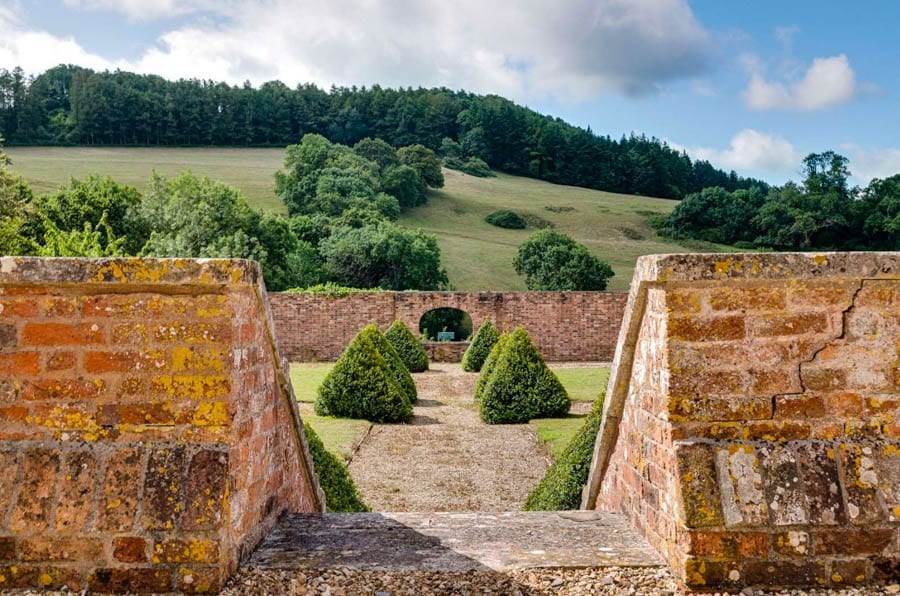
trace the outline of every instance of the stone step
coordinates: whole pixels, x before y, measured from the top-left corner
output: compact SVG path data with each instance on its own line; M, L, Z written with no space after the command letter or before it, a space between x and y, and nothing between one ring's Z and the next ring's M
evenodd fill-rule
M486 570L500 571L533 568L658 567L664 564L655 552L622 515L603 512L572 511L566 512L446 513L287 514L254 552L249 565L262 569L323 569L339 567L362 570L460 572Z

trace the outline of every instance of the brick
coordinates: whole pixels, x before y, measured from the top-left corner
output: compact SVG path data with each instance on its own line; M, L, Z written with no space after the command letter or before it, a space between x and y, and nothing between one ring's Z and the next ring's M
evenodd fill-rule
M150 390L153 394L188 399L209 399L228 395L231 391L231 379L228 375L208 374L198 374L196 375L160 375L153 378L150 384Z
M56 477L59 467L60 459L58 451L53 449L32 449L25 452L19 493L17 501L13 508L10 526L15 532L39 533L45 531L50 526L53 500L56 486Z
M727 316L704 318L684 316L672 316L668 322L668 333L670 339L698 342L744 339L745 334L745 322L743 316Z
M726 526L735 526L739 525L756 526L765 525L767 518L767 506L762 487L762 472L754 449L750 446L732 445L717 450L717 460L716 464L722 498L722 507Z
M227 452L203 449L195 454L190 463L187 476L190 480L185 487L185 509L181 522L182 529L190 531L216 528L228 517L227 494L227 485L229 476Z
M13 352L11 353L0 353L0 375L7 376L33 376L40 373L40 357L38 352Z
M728 371L702 370L688 373L680 372L670 374L669 383L669 396L732 395L745 394L748 384L748 379L743 371Z
M781 419L812 419L821 418L828 414L825 404L825 400L821 395L811 394L800 394L798 395L778 395L774 396L775 404L774 417Z
M666 307L670 312L677 313L699 313L701 310L701 293L692 288L673 288L665 293Z
M890 309L891 307L900 306L900 285L896 281L884 280L865 280L859 292L856 297L855 306L859 308Z
M16 346L17 342L17 333L18 335L17 325L5 323L0 323L0 348Z
M0 536L0 561L8 561L16 558L16 542L14 538L9 536Z
M849 306L852 298L858 287L858 283L853 281L818 281L805 281L794 284L788 292L789 305L793 307L824 307L835 306L843 309Z
M212 564L219 561L219 545L215 541L200 539L170 539L155 543L153 548L153 564L166 563L187 563Z
M231 326L226 324L196 323L173 323L154 326L152 330L152 338L158 342L199 343L226 343L232 340L233 335Z
M736 585L740 580L740 573L737 569L737 564L730 562L705 559L688 558L684 564L684 583L690 590L702 590Z
M784 310L786 302L786 294L785 290L768 285L754 288L739 288L725 287L712 289L709 298L711 308L715 311L743 311L750 310L755 311Z
M41 379L26 383L22 395L23 399L44 401L48 400L79 401L97 398L105 390L105 382L101 379L95 378L88 380L60 379Z
M176 421L172 405L166 402L153 402L145 404L105 404L98 408L97 417L98 423L105 426L113 426L121 424L132 425L174 425Z
M99 464L96 459L89 451L67 453L61 469L61 480L55 518L55 524L57 532L80 532L86 529L94 511L94 497L97 481L100 475Z
M750 321L750 335L757 337L766 337L800 335L812 333L826 333L829 328L829 318L827 313L802 313L798 314L772 315L761 317L753 317Z
M139 323L127 323L125 324L115 324L112 328L112 342L116 345L143 345L148 343L150 338L150 332L147 325Z
M29 415L30 411L27 407L21 406L11 406L9 407L0 407L0 421L15 422L25 422Z
M75 353L70 351L59 351L48 356L46 362L46 370L50 372L65 371L74 369L77 364L77 358Z
M171 356L171 371L176 372L204 372L208 371L223 372L229 368L229 356L227 350L208 348L202 348L191 346L180 346L172 349Z
M807 508L809 516L809 522L816 525L826 525L845 524L847 520L840 488L840 480L835 451L832 447L821 444L808 443L797 447L798 462L802 475L803 490L807 496Z
M856 524L863 524L876 523L882 519L883 513L878 501L877 488L881 482L878 475L877 464L877 455L870 446L851 443L841 443L838 450L838 461L844 480L843 486L846 492L847 514L851 523Z
M15 488L15 483L9 482L0 482L0 532L5 528L4 520L11 504ZM11 451L0 451L0 468L8 478L16 478L18 474L19 456L17 452Z
M687 540L687 554L697 557L718 560L731 560L737 558L759 558L767 556L768 550L769 535L762 532L741 532L689 531L685 532Z
M813 536L814 546L816 556L831 555L875 555L882 554L892 542L894 532L890 529L867 528L858 530L822 530L815 532Z
M749 441L781 442L801 440L810 438L812 431L811 425L805 422L790 420L767 421L763 420L747 420L744 425L742 431L742 439Z
M172 571L167 569L147 568L132 568L99 568L94 570L88 580L89 590L97 592L114 593L155 593L172 591Z
M896 582L898 577L900 577L900 554L880 557L872 557L872 563L873 573L872 580L878 582Z
M742 582L747 585L784 586L819 586L828 584L828 577L824 562L812 561L793 562L788 560L782 561L767 561L749 560L742 563Z
M198 593L202 594L218 592L224 584L226 575L220 567L203 567L193 566L190 568L180 568L178 571L177 586L180 591L184 593L191 594Z
M133 529L142 479L142 467L143 451L138 448L126 448L118 450L106 460L106 469L99 506L98 527L102 530L107 530L121 532L127 532Z
M802 491L796 453L787 447L777 445L758 449L761 465L766 471L764 478L764 490L769 513L770 523L776 526L804 524L809 520L805 506L805 496Z
M72 567L62 567L42 565L40 568L40 573L37 579L39 587L43 589L62 590L64 586L67 592L80 592L85 589L87 585L86 578L86 571L82 566Z
M832 564L830 579L833 585L864 585L867 581L867 562L864 560L834 560Z
M24 565L20 564L15 564L11 565L0 565L0 590L34 588L39 586L38 582L39 570L37 566Z
M826 406L830 416L834 418L856 417L861 416L865 409L865 401L862 395L856 393L846 392L828 393L825 398Z
M679 422L690 421L704 421L708 422L719 421L741 421L763 419L769 419L772 414L772 403L770 398L722 396L718 397L689 397L671 398L668 407L670 420Z
M37 301L30 299L19 299L0 296L0 314L5 319L20 318L24 319L33 318L38 315L38 306Z
M773 535L772 540L772 549L777 553L784 556L797 557L809 557L811 554L811 547L809 533L801 530L791 530Z
M146 470L143 495L142 527L146 529L163 530L176 528L180 514L183 509L183 497L184 479L183 474L185 451L184 446L177 446L170 449L155 449L151 450Z
M90 351L84 354L84 367L86 372L91 373L124 372L130 372L144 370L159 370L165 367L167 363L167 358L164 352L158 351Z
M113 539L113 556L117 561L125 563L138 563L147 562L147 543L145 539L141 537L129 536L117 537Z
M104 329L98 325L90 323L78 323L74 324L62 323L46 323L26 322L22 330L21 344L27 346L42 346L85 345L102 343L104 339Z
M20 538L18 546L19 559L26 562L77 562L90 563L101 559L103 555L103 545L99 539L82 536L42 536L36 537Z
M804 386L807 391L833 391L842 389L847 386L846 372L842 369L816 368L801 366L801 380Z
M781 394L796 393L800 393L802 389L800 382L799 374L796 367L789 369L776 369L750 370L750 393L753 395L760 395L769 396Z
M42 309L46 317L53 318L69 318L81 311L82 298L62 297L47 297L42 300Z
M685 517L685 525L689 528L699 528L722 525L724 521L720 505L720 496L716 480L715 455L711 448L701 444L684 444L676 447L676 456L681 485L682 501Z

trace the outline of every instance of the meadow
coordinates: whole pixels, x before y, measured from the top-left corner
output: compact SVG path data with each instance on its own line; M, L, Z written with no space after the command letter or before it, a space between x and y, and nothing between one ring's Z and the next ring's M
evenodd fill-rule
M460 290L525 290L524 278L517 275L511 266L517 247L538 229L534 224L523 230L505 230L486 223L483 217L495 210L510 208L539 225L545 223L585 244L591 252L610 263L616 273L607 289L627 290L638 255L693 250L658 236L647 222L649 215L669 213L677 201L596 191L501 174L494 178L478 178L445 168L446 187L429 193L429 203L402 214L399 224L436 234L452 288ZM274 194L274 172L282 166L284 150L276 148L175 148L7 147L15 171L21 173L38 193L50 191L74 177L82 177L89 173L100 173L143 190L152 170L171 177L185 170L226 182L242 190L252 206L271 211L284 212L284 207ZM727 250L722 246L704 245L704 250Z

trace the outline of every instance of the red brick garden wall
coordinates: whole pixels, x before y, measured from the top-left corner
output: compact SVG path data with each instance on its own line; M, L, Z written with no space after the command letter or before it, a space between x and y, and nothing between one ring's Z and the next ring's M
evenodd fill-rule
M289 359L298 361L335 360L358 331L367 324L375 322L384 330L396 319L402 320L414 333L418 333L420 318L429 310L445 307L456 308L469 313L475 329L488 319L501 328L512 329L518 326L526 327L545 358L550 361L608 361L612 358L625 304L626 294L611 292L373 292L355 293L340 297L305 293L269 294L278 336L285 354Z
M900 579L900 253L831 253L827 254L691 255L644 257L638 263L611 380L585 505L618 511L628 515L680 574L683 584L696 589L738 589L743 586L842 586Z
M256 263L237 261L21 259L0 258L0 516L0 588L67 588L103 591L216 591L283 511L320 511L321 501L290 388L286 386Z

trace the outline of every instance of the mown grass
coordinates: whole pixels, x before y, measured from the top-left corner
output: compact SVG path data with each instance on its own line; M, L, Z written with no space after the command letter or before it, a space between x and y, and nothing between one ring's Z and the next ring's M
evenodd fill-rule
M582 425L587 415L580 415L570 414L562 418L555 418L535 419L530 422L540 439L554 458L558 458Z
M586 367L582 368L556 367L551 365L550 367L560 380L573 401L582 401L593 402L600 395L605 394L610 371L608 367Z
M671 212L677 201L618 194L553 184L501 174L494 178L478 178L445 168L446 187L429 193L429 202L402 215L399 224L413 228L419 228L436 235L452 287L461 290L525 290L524 279L516 274L511 266L517 247L537 229L511 230L496 228L483 220L488 213L507 208L527 217L540 218L587 246L592 253L609 262L615 272L607 289L624 291L629 286L637 257L643 254L730 250L723 246L693 243L691 249L658 236L646 221L649 216ZM98 172L143 190L153 169L170 177L186 170L226 182L241 189L252 205L269 211L284 212L284 206L274 194L274 172L283 166L284 149L272 148L90 148L7 147L6 151L14 161L13 168L27 179L37 193L52 190L74 177Z
M303 403L313 403L316 397L318 388L328 373L333 367L333 363L291 363L290 375L292 384L297 401Z

